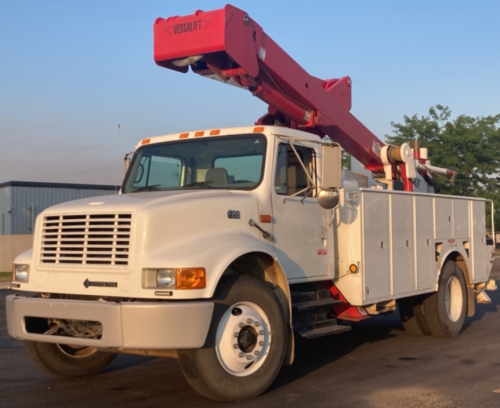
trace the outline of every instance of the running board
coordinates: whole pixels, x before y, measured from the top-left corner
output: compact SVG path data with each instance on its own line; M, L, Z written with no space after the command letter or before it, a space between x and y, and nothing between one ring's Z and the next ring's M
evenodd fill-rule
M328 321L319 322L315 323L309 326L294 327L295 331L302 337L308 340L329 335L342 333L351 330L351 326L338 325L336 319L326 320Z
M292 303L292 308L300 313L306 311L316 309L320 307L328 306L332 306L339 303L343 303L342 301L331 298L324 299L320 299L302 302L296 303Z

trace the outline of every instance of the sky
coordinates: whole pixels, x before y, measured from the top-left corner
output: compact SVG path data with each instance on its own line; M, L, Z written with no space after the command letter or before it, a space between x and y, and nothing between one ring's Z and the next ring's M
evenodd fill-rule
M133 150L138 141L151 136L203 129L251 125L267 111L267 106L248 92L188 73L182 74L159 67L153 61L152 26L156 18L190 14L199 9L207 11L224 7L224 2L209 0L86 1L40 0L0 0L0 183L12 180L96 184L121 184L124 154ZM454 1L442 0L397 1L393 0L308 1L234 0L231 4L244 10L289 54L312 75L325 79L351 76L353 83L351 112L379 138L392 133L391 122L402 123L405 115L425 115L434 104L448 105L454 115L484 116L500 114L500 2L495 0Z

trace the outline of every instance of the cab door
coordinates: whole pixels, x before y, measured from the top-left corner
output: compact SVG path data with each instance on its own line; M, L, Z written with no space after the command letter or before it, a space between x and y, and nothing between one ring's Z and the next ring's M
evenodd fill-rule
M326 244L326 230L327 222L324 216L324 210L319 205L315 197L316 192L300 162L300 160L315 183L316 154L314 148L304 143L294 142L295 152L289 142L279 141L276 151L274 186L272 193L273 201L275 252L288 278L292 281L301 281L309 278L325 276L328 272L328 260Z

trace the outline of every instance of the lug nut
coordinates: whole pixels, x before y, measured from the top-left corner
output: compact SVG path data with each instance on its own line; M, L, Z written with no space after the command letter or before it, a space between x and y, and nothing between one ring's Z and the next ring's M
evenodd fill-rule
M260 347L264 346L264 341L260 341L259 344L259 346L262 346Z
M255 321L254 324L257 328L258 327L260 326L260 323L257 321Z
M244 323L239 323L239 327L242 328L245 326Z
M264 335L264 331L262 330L260 330L259 333L259 335Z
M235 336L236 338L239 337L239 333L237 332L235 332L234 334L234 338Z
M238 349L239 347L239 346L236 342L233 346L234 349Z
M255 352L254 350L254 355L257 356L259 356L260 352L256 350Z
M251 360L254 358L250 355L247 355L246 358L247 360Z
M244 357L244 353L242 352L241 352L237 355L241 358Z
M252 324L253 322L253 320L249 318L249 320L248 318L246 322L248 323L246 324Z

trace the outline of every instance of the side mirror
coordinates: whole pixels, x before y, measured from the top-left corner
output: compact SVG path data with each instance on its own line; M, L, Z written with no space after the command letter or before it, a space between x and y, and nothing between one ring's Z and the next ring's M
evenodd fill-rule
M339 191L336 189L330 189L326 190L324 189L320 189L317 198L318 203L322 208L327 209L331 209L335 208L338 204L340 199Z
M134 152L130 152L126 154L124 158L124 176L125 176L127 172L130 165L131 160L131 156L135 153Z
M341 186L341 149L339 145L321 145L321 169L317 199L320 206L325 209L333 209L338 205L340 198L338 190Z
M319 183L320 188L326 190L333 189L337 189L341 187L341 149L339 145L321 145L321 171Z

